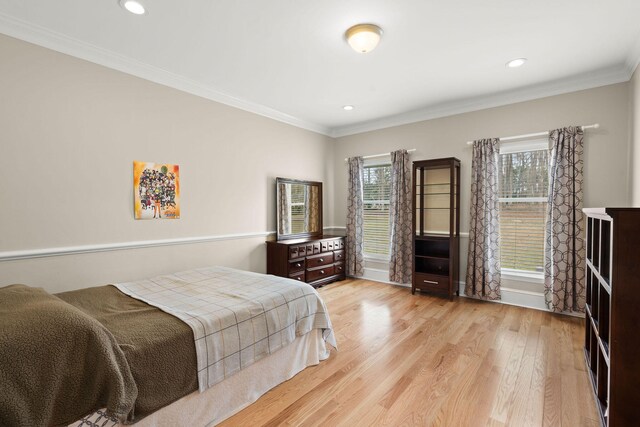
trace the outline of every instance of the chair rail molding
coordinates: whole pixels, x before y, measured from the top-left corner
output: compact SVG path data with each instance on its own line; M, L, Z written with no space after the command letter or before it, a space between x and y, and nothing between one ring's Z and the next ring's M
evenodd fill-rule
M75 246L57 247L38 249L32 249L13 251L6 251L0 252L0 262L4 261L8 261L59 256L111 251L136 249L175 245L181 245L222 241L242 239L263 238L275 234L275 231L262 231L258 232L227 234L164 239L110 243Z

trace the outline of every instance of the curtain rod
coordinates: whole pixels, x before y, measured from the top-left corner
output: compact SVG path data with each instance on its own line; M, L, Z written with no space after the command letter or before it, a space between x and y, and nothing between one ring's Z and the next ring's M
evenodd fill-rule
M514 136L504 137L499 138L500 142L503 142L525 138L529 138L541 136L547 136L549 133L549 131L545 131L543 132L533 133ZM583 131L587 129L597 129L601 126L597 123L596 124L580 126ZM473 145L473 141L468 141L466 145Z
M362 156L363 159L369 159L374 158L387 156L391 154L390 152L386 153L376 154L374 155ZM407 150L408 153L414 152L417 150L415 149L416 148ZM345 158L344 161L347 162L349 158Z

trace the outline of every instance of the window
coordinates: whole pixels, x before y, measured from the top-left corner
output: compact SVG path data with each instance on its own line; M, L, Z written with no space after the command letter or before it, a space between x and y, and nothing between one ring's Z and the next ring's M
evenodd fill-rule
M368 165L364 167L363 198L364 205L363 214L363 226L364 254L369 257L388 258L390 242L389 207L391 176L391 164L379 164L377 165Z
M499 174L501 259L501 267L508 272L542 273L544 266L545 223L548 189L548 168L549 156L547 139L538 141L522 142L501 145L500 153Z
M305 226L305 196L306 186L297 184L293 184L288 186L290 190L290 203L291 233L295 234L298 233L302 233L306 231Z

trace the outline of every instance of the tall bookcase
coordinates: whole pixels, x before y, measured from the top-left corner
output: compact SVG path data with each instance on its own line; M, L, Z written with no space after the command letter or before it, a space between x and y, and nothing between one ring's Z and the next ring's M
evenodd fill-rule
M638 425L640 421L640 214L640 208L593 208L584 210L587 221L586 243L587 249L586 280L585 356L603 426L614 427Z
M454 293L459 293L459 245L460 215L459 211L460 201L460 161L454 157L413 162L413 182L415 188L413 194L413 267L412 294L416 291L435 293L453 299Z

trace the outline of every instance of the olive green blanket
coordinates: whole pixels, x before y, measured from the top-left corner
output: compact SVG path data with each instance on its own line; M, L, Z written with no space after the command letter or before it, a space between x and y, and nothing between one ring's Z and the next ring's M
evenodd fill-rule
M33 426L66 425L99 408L107 408L109 414L123 420L132 412L138 391L124 353L109 330L94 318L39 288L33 288L22 285L12 285L0 289L0 426Z
M57 294L58 297L96 319L112 333L125 356L138 389L138 393L133 414L128 421L136 421L198 389L196 357L193 332L189 326L177 318L143 302L125 295L113 286L101 286Z
M134 422L198 389L196 362L193 332L184 322L154 307L125 295L113 286L104 286L52 295L41 289L16 284L0 289L0 426L34 426L67 425L105 407L108 415L128 424Z

